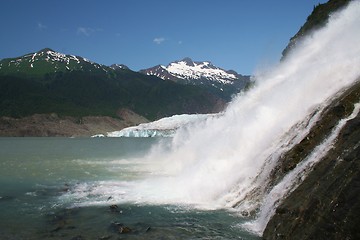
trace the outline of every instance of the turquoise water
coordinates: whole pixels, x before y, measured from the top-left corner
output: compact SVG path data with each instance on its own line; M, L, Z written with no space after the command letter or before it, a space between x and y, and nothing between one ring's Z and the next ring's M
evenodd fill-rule
M129 184L141 177L144 173L140 171L141 160L160 139L151 138L0 138L0 239L259 239L240 228L239 224L246 220L240 217L234 212L227 210L201 210L187 205L152 204L135 201L118 201L114 194L118 194L124 185Z

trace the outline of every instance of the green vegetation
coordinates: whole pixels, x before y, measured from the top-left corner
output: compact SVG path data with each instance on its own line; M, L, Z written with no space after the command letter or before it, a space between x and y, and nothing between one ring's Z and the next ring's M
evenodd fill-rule
M208 90L197 86L183 85L168 81L164 81L154 76L148 76L126 69L113 69L100 64L92 63L80 57L59 54L49 49L44 49L39 52L12 59L5 59L0 62L0 116L23 117L38 113L56 113L65 116L83 117L89 115L98 115L116 117L119 109L127 108L151 120L174 114L189 113L204 113L213 112L218 102L223 106L225 101Z
M336 11L343 7L344 7L352 0L329 0L328 2L323 4L319 4L316 6L314 6L313 12L309 15L306 22L305 23L295 35L291 38L289 43L286 48L282 51L283 58L287 56L285 55L295 46L297 41L301 40L301 38L312 31L313 31L324 26L327 22L331 13Z
M105 66L99 64L93 63L81 57L77 56L61 54L54 51L48 48L45 48L35 53L31 53L17 58L4 59L0 61L0 75L7 75L23 77L27 78L31 77L41 79L44 75L62 72L68 72L80 70L81 71L96 73L102 73L106 72L109 68Z

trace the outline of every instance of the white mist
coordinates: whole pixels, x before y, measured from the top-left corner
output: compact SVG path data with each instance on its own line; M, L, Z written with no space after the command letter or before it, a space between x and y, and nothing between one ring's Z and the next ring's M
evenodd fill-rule
M285 136L291 127L305 119L307 115L333 97L340 91L354 83L360 75L360 1L354 1L346 10L332 15L329 24L324 28L311 34L300 43L287 58L274 69L263 74L256 75L256 87L244 95L240 94L229 106L222 116L216 119L211 119L203 124L180 132L174 138L170 152L156 152L149 158L161 164L157 165L153 162L154 171L167 175L159 178L154 177L139 185L139 192L148 192L150 196L150 201L216 205L225 206L224 198L236 185L241 192L250 189L256 176L260 173L267 157L277 149L281 138Z
M226 208L241 202L237 207L238 211L251 210L262 206L266 199L266 195L248 197L250 192L256 187L264 185L269 171L276 162L277 156L283 150L300 140L310 128L301 122L307 121L311 124L315 122L316 116L308 117L316 109L320 109L324 106L341 91L354 84L360 75L360 1L353 1L345 10L332 15L326 27L310 34L288 55L286 59L273 69L256 75L256 86L245 94L239 94L218 118L212 118L200 124L178 132L170 145L164 151L161 145L153 149L146 159L142 159L138 162L136 171L143 171L146 179L117 183L115 190L112 183L107 189L106 184L98 187L110 190L114 200L145 202L160 204L186 204L214 208ZM262 226L256 228L262 230L267 221L261 221ZM260 195L269 191L262 191Z

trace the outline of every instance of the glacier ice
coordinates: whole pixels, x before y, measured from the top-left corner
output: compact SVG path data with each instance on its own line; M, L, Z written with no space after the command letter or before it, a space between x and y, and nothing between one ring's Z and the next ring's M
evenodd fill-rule
M126 128L119 131L110 132L105 135L108 137L171 137L175 134L178 129L203 121L209 118L214 118L220 114L182 114L180 115L176 115L169 117L163 118L159 120L153 122L140 124L141 125Z

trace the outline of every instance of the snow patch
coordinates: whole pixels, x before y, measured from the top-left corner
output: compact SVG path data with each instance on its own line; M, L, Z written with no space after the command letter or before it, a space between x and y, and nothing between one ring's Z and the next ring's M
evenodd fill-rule
M156 66L142 71L148 75L153 75L163 79L163 80L172 79L176 78L185 80L185 82L196 85L209 83L207 84L215 83L214 87L219 88L218 85L231 85L235 83L239 78L236 72L232 71L227 71L221 68L214 66L210 61L198 62L199 61L194 62L189 58L185 58L185 59L178 61L173 62L166 66L162 65Z
M225 84L230 84L238 78L234 74L228 73L222 69L214 66L209 62L195 62L192 64L190 64L186 61L181 61L177 62L173 62L164 68L171 74L177 77L185 79L196 79L205 78Z
M33 63L35 58L37 54L37 53L34 53L32 57L32 61Z

